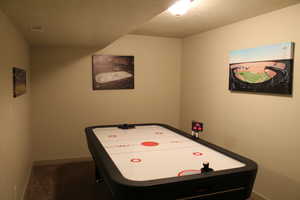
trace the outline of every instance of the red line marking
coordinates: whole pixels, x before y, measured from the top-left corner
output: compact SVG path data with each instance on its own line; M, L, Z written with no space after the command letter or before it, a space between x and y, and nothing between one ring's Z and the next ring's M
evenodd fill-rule
M122 144L118 145L115 146L119 147L129 147L131 145L127 144Z
M118 155L122 154L135 153L150 152L158 152L172 150L178 150L178 147L173 147L175 148L169 148L161 150L159 149L153 148L149 148L146 150L140 150L138 151L136 150L129 151L115 152L111 154ZM185 147L180 147L180 149L184 149L192 147L190 146L183 146ZM137 145L133 145L131 146L135 146Z
M126 144L121 144L119 145L109 145L111 146L106 145L105 148L123 148L132 146L134 145Z
M118 136L116 135L110 135L107 137L112 138L116 138Z

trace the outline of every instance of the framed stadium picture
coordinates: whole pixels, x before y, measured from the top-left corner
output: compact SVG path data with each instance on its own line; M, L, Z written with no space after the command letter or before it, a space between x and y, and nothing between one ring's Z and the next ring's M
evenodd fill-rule
M229 70L229 90L234 91L244 91L255 92L270 93L285 94L292 95L293 67L294 43L290 42L272 45L264 46L256 48L247 49L231 51L229 61L230 59Z
M134 56L125 56L103 55L94 55L92 58L92 67L93 89L96 90L103 90L124 89L134 89Z
M26 93L26 71L22 69L13 67L13 96L16 97L20 96Z

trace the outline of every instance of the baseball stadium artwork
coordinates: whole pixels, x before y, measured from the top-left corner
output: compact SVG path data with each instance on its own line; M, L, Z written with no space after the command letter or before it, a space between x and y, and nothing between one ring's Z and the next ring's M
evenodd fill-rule
M16 97L20 96L26 93L26 71L22 69L13 67L13 96Z
M255 48L231 51L230 53L229 80L229 89L232 91L244 91L255 92L270 93L285 94L292 95L293 63L294 43L290 42L286 42L288 43L283 43Z
M134 89L134 56L125 56L103 55L94 55L92 58L92 65L93 87L94 90L103 90L124 89Z

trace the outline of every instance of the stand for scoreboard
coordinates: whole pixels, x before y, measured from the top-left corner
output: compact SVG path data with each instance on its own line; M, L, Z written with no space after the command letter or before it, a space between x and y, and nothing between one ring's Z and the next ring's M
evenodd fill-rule
M201 122L196 121L192 121L192 135L193 137L200 138L200 133L203 132L203 123Z

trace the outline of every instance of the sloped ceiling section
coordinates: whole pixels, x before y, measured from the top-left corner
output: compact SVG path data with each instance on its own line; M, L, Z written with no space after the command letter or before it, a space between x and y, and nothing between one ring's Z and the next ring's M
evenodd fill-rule
M91 47L102 48L123 35L126 34L145 22L167 9L176 0L0 0L0 8L13 22L18 27L32 47ZM36 27L41 26L43 30L34 32L31 31L31 26Z
M137 29L133 33L137 34L172 37L186 37L213 29L222 26L269 12L295 4L300 3L300 0L193 0L192 7L187 14L179 17L175 17L166 11L157 16Z

